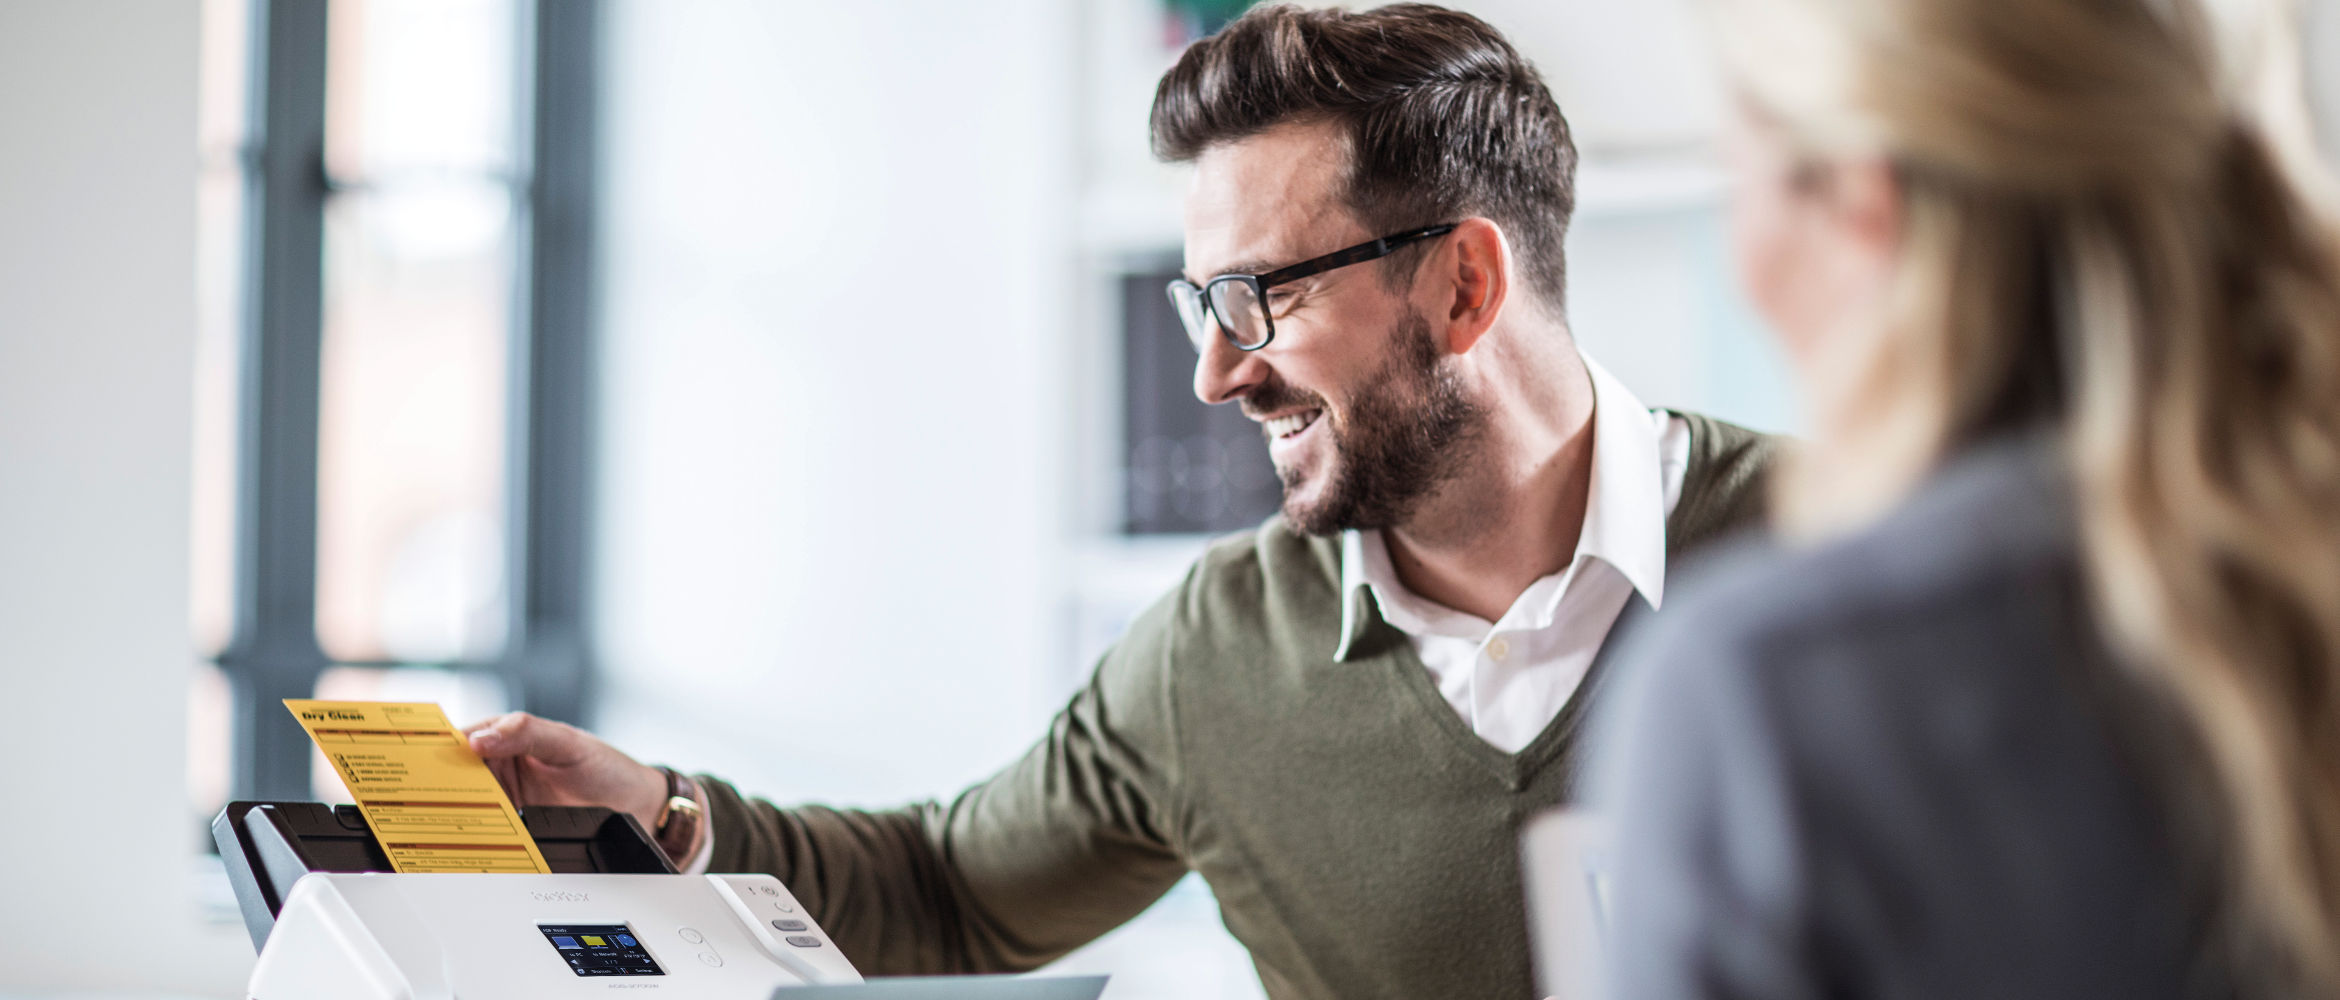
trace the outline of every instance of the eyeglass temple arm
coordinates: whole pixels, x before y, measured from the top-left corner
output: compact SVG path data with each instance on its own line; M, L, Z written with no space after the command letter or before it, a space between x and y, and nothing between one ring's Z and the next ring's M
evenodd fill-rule
M1455 224L1441 224L1383 237L1312 260L1258 276L1255 280L1262 289L1339 268L1384 257L1411 243L1443 235L1457 228Z

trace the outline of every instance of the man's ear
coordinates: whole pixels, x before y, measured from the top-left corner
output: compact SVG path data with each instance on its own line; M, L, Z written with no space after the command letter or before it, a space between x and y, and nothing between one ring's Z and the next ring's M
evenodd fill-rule
M1439 270L1428 285L1437 300L1438 311L1431 314L1444 318L1444 339L1447 349L1454 354L1468 353L1494 324L1508 298L1511 255L1504 233L1492 220L1474 216L1457 224L1456 229L1441 240L1447 245L1430 259Z

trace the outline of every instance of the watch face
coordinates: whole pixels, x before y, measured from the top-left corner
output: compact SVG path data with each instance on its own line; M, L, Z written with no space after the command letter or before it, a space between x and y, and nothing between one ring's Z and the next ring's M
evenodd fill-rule
M702 813L695 798L679 795L668 799L654 834L658 848L679 865L695 845Z
M657 820L654 832L663 832L677 814L697 815L700 811L696 798L696 787L691 781L672 769L661 767L661 771L665 774L669 797L664 803Z

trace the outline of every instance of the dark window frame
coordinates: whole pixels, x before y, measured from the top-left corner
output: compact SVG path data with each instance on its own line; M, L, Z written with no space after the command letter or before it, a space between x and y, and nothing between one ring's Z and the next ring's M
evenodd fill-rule
M315 633L325 209L336 187L324 164L328 0L253 0L247 101L250 136L243 151L244 199L236 430L235 575L231 637L215 660L230 682L233 723L232 798L304 800L310 796L310 743L280 700L313 696L318 677L332 666L399 667L419 664L337 661L326 655ZM493 661L431 665L496 674L521 710L586 724L595 706L595 669L588 632L595 351L593 295L601 6L598 0L522 0L517 115L522 128L515 211L521 223L508 362L505 541L510 621L504 653Z

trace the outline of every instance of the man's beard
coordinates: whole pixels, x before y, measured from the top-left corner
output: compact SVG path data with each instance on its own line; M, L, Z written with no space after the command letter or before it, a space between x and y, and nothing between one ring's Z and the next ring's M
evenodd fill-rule
M1315 502L1303 506L1295 499L1305 482L1300 472L1278 467L1284 487L1283 516L1289 525L1305 535L1326 536L1350 529L1384 529L1404 524L1436 489L1455 478L1479 450L1486 408L1470 395L1439 349L1425 317L1412 311L1397 326L1392 354L1384 368L1357 386L1342 426L1326 425L1331 447L1321 472L1332 476ZM1246 409L1260 414L1312 405L1326 421L1331 413L1320 396L1290 388L1279 380L1253 391L1244 401Z

